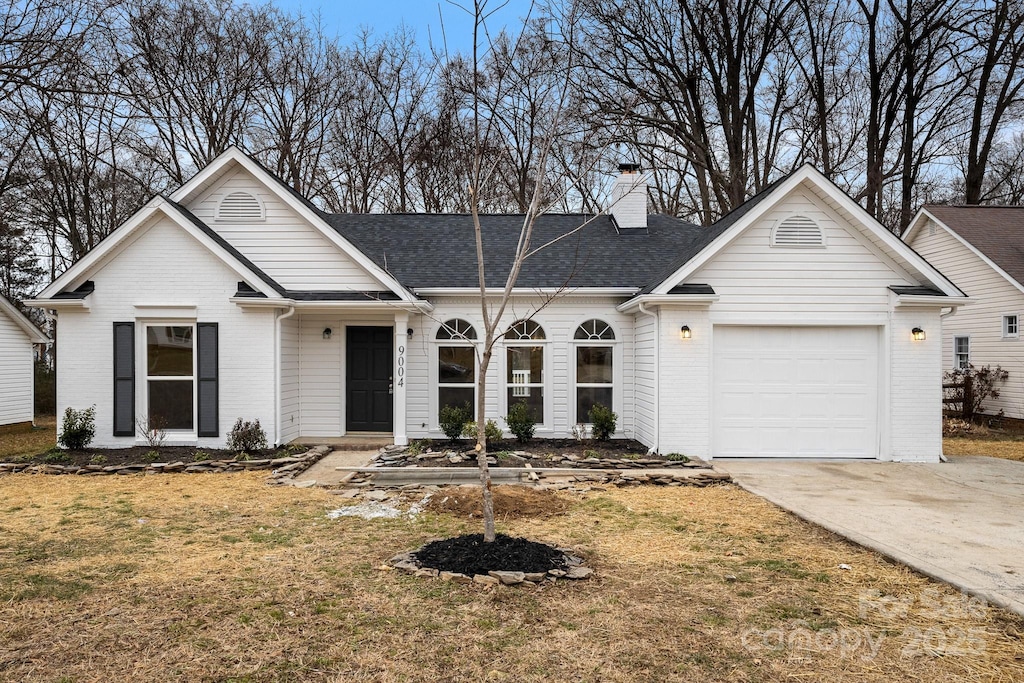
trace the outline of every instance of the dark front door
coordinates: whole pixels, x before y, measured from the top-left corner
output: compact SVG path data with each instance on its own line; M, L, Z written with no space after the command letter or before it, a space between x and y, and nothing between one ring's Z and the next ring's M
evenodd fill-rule
M351 327L347 328L346 364L347 372L346 431L374 431L393 432L393 407L392 384L393 352L393 329L389 327Z

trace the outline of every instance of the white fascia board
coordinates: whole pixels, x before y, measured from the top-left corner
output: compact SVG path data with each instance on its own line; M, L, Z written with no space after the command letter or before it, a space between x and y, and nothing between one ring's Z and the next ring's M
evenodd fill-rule
M581 287L577 288L514 288L510 291L512 296L533 296L542 295L572 297L603 296L633 296L639 292L641 288L633 287ZM420 296L479 296L481 290L477 287L446 288L442 287L430 287L428 288L414 288L413 292ZM504 295L504 288L487 288L484 295L490 297Z
M75 309L82 309L89 310L90 306L86 299L55 299L37 297L23 300L24 305L31 307L48 310Z
M626 313L638 308L642 304L654 306L683 306L690 307L709 306L720 299L719 295L703 295L695 294L689 295L651 294L636 297L616 307L617 311Z
M384 286L405 301L414 301L415 297L392 276L381 268L350 242L343 237L307 206L281 187L278 181L268 176L266 171L236 147L231 147L215 159L199 173L169 196L173 201L184 204L191 193L202 186L228 163L235 162L260 180L266 188L318 230L322 235Z
M0 312L6 313L11 320L29 337L32 343L46 343L49 341L41 331L11 303L7 301L4 297L0 296Z
M242 308L274 308L317 309L329 310L348 309L358 310L373 309L390 311L399 310L418 313L427 313L433 310L433 305L424 301L401 301L383 302L374 300L360 301L301 301L284 298L238 297L231 297L228 301Z
M52 297L89 274L108 256L121 246L138 230L147 225L160 214L168 218L202 244L243 280L267 296L276 296L277 292L271 288L259 277L185 217L170 203L158 196L154 198L98 245L46 287L33 301L38 303L46 302L48 307L58 308L49 304L66 300L53 300ZM76 304L64 303L65 308ZM83 302L82 307L89 308Z
M908 242L916 231L925 223L925 219L929 219L950 235L959 243L980 259L1013 286L1024 294L1024 286L959 234L926 210L922 208L904 235L904 239Z

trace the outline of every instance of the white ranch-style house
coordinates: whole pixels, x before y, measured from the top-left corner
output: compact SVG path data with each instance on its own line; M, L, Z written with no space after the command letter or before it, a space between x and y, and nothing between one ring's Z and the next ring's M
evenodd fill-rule
M624 166L610 212L526 261L488 377L487 415L502 424L510 403L525 399L535 412L538 437L568 437L594 403L608 404L619 415L617 436L637 439L655 451L702 457L837 457L937 461L941 452L941 315L967 300L958 288L809 165L781 179L709 228L646 212L646 187L636 167ZM237 417L260 420L275 443L363 433L387 434L399 445L420 437L439 438L438 413L442 405L473 400L482 326L471 218L465 215L330 215L319 210L242 152L232 148L170 196L154 199L29 303L58 315L58 411L97 405L97 446L116 447L143 443L140 425L160 422L174 443L219 448ZM503 287L523 216L483 216L488 287ZM535 245L581 226L585 215L544 215L537 221Z

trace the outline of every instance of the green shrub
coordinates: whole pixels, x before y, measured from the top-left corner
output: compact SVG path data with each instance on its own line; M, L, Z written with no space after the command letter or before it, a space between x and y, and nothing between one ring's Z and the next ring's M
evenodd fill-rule
M156 462L160 459L160 453L155 450L149 450L142 456L146 461L151 463Z
M503 438L503 433L496 421L492 419L487 419L485 426L485 437L488 444L498 441ZM471 420L465 423L462 434L463 437L475 439L477 434L477 426L476 422Z
M509 407L509 412L505 419L510 431L517 439L520 443L524 443L530 440L534 435L536 424L532 411L525 400L520 400Z
M89 459L89 464L96 465L101 465L107 462L106 456L99 454L95 454Z
M592 434L594 439L600 441L608 441L615 432L618 416L609 408L600 404L595 404L588 413L589 420L592 425Z
M457 441L463 433L465 424L472 419L472 412L468 402L461 407L450 405L446 405L442 407L439 413L439 425L443 433L453 442Z
M81 450L87 447L92 441L95 435L95 405L80 411L69 407L65 410L63 421L62 430L57 442L64 448L70 450Z
M427 451L429 447L429 441L425 439L411 441L406 452L410 455L419 455Z
M206 461L211 459L211 454L205 451L201 450L197 450L193 456L193 462L199 462Z
M672 452L665 456L666 460L670 461L689 462L690 458L684 454Z
M57 449L52 449L43 456L44 463L53 464L71 463L71 457L64 451Z
M226 448L237 453L248 452L255 452L268 447L266 434L262 428L258 419L252 422L244 421L239 417L229 433Z

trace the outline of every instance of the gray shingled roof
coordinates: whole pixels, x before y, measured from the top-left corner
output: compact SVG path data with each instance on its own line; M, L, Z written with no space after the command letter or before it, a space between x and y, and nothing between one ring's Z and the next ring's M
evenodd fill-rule
M1024 285L1024 206L927 205L922 207L972 245L1019 283Z
M539 252L527 260L517 281L517 287L643 287L682 255L695 255L694 245L703 243L711 230L667 216L650 215L647 233L619 234L609 216L599 216L583 228ZM467 214L335 214L325 216L330 225L408 288L475 287L478 281L472 217ZM504 287L523 221L523 215L482 215L487 287ZM578 214L548 214L537 218L532 244L536 247L578 228L593 216Z

